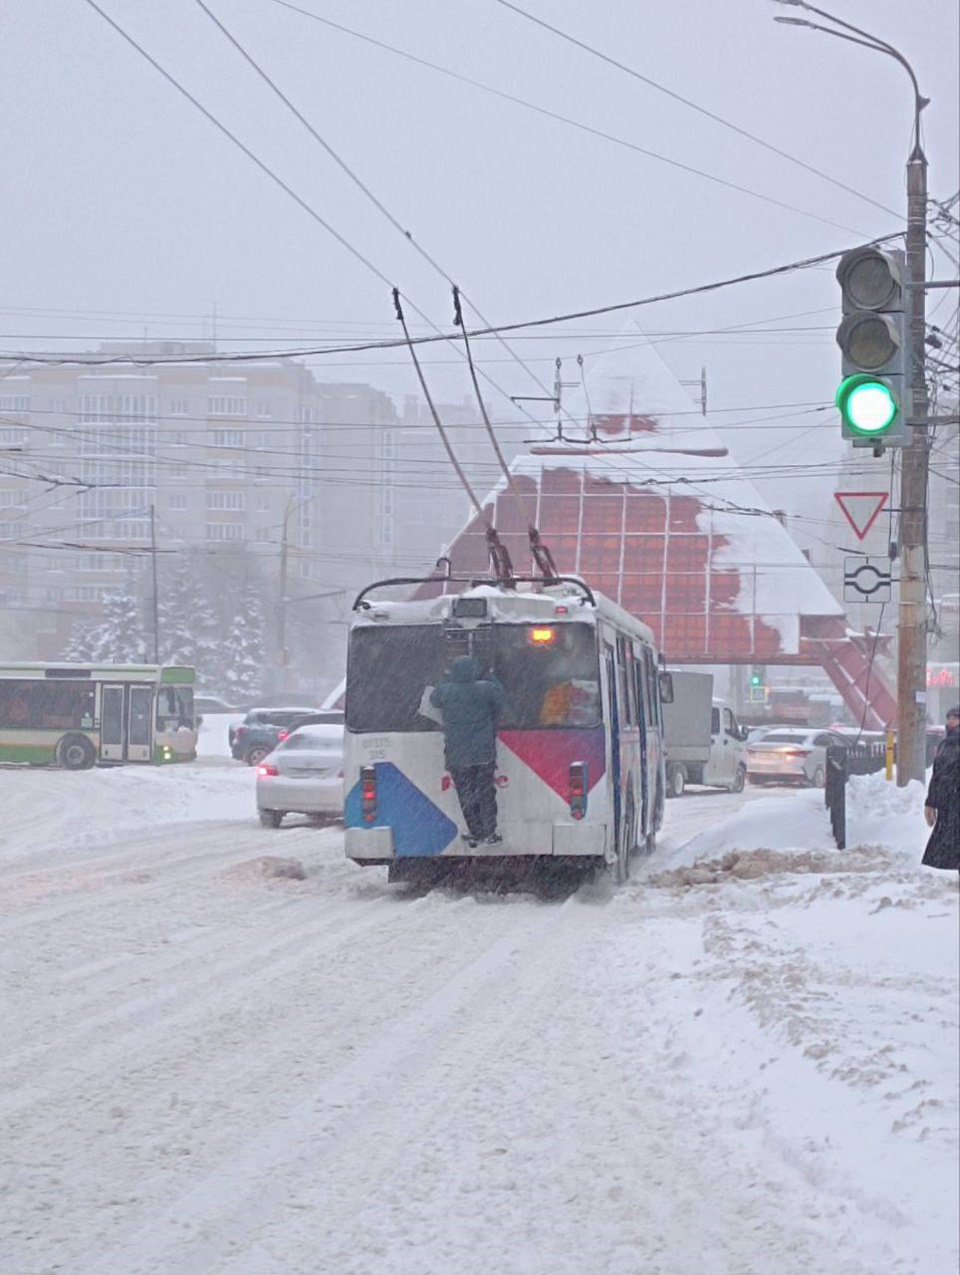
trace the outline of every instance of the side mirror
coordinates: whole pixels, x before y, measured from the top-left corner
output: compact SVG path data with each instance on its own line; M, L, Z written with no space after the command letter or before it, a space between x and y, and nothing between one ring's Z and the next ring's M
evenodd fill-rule
M672 704L674 701L674 692L672 678L670 673L662 671L658 674L659 690L661 703L666 704Z

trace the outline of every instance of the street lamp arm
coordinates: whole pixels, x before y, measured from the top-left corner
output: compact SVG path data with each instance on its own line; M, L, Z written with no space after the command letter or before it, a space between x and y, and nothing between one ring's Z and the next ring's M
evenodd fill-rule
M902 66L909 76L914 94L915 103L914 126L914 158L922 158L920 139L920 114L930 101L921 94L916 76L909 62L895 47L871 33L853 25L803 0L778 0L778 3L794 6L815 14L845 29L841 31L802 19L776 17L775 21L788 25L804 26L889 55ZM844 33L855 32L853 36Z

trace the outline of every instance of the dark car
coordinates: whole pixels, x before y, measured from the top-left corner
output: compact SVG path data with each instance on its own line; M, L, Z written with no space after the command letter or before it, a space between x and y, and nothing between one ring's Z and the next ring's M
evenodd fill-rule
M343 725L344 714L336 710L320 710L302 707L255 708L247 713L242 723L230 727L228 734L232 757L249 765L256 765L294 730L301 725L316 724Z

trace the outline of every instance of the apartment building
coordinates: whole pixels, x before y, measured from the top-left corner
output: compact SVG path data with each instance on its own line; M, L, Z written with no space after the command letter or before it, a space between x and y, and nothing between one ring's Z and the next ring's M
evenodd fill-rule
M144 598L150 593L154 546L161 576L184 550L241 586L254 563L275 637L275 662L341 668L349 603L358 589L378 576L425 573L467 518L468 505L424 406L411 397L400 414L390 395L364 383L319 381L310 368L292 359L229 360L210 342L145 341L130 344L108 343L86 354L0 363L0 651L8 658L53 658L60 655L76 621L98 619L104 597L133 575ZM490 460L475 409L462 403L441 408L480 492L490 487Z

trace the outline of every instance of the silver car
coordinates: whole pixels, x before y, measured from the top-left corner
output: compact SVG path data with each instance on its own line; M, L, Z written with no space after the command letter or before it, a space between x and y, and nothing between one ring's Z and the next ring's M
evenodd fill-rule
M826 748L832 745L846 746L847 741L840 735L830 731L795 728L765 731L759 738L749 741L746 750L747 779L752 785L791 782L823 787L827 771Z
M343 727L338 725L306 725L297 729L276 747L257 767L256 797L260 820L264 826L278 828L286 813L304 813L324 821L343 817Z

